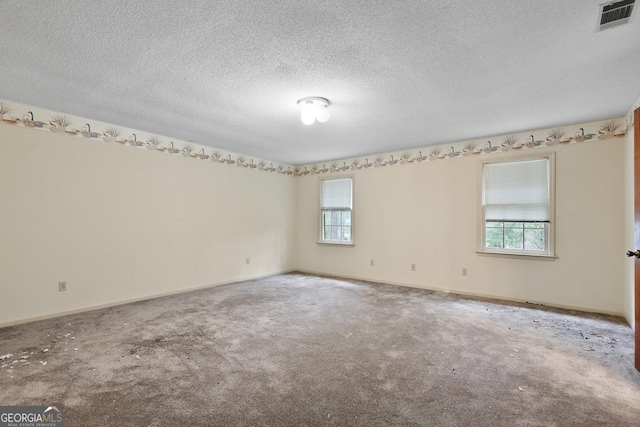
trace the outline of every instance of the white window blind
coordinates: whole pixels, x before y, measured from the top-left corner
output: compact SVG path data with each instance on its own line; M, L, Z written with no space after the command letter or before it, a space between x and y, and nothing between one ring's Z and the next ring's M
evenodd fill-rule
M550 160L546 158L516 162L484 164L484 181L483 203L485 208L485 221L505 221L520 222L529 221L546 222L550 221L549 161Z
M322 186L321 209L352 209L352 181L351 177L346 179L326 180L322 180Z

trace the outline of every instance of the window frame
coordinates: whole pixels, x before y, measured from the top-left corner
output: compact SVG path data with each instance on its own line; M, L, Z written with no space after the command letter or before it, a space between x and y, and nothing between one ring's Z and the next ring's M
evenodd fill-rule
M483 255L491 255L521 258L544 259L553 259L557 258L555 251L555 204L556 171L555 160L555 152L543 152L543 153L520 155L511 155L496 159L486 159L478 161L478 220L477 233L478 237L477 248L477 253ZM487 248L486 244L486 228L484 198L484 167L486 164L509 163L514 163L532 160L542 160L547 158L549 162L549 222L546 223L545 232L546 247L545 251L538 251L522 249ZM521 221L503 221L506 222L523 222Z
M329 177L319 177L318 182L318 195L317 200L318 204L316 209L318 217L317 221L318 239L317 243L323 245L340 246L351 247L355 246L355 232L354 234L355 226L355 178L354 174L349 174L345 175L337 175ZM351 217L350 232L351 240L347 241L327 240L323 239L323 219L322 196L322 183L326 181L343 180L346 179L351 179Z

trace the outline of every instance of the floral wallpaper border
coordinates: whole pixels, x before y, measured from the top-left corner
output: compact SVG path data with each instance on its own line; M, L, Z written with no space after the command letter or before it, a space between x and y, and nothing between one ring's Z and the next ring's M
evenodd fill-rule
M507 152L514 152L544 147L605 140L613 138L624 137L634 123L622 118L571 126L560 127L500 136L480 141L472 140L437 146L431 146L420 149L401 151L321 163L310 164L297 167L294 172L295 176L304 175L311 175L408 164L426 161L434 161Z
M258 159L197 144L178 140L166 142L167 138L93 121L93 125L85 119L0 101L0 123L65 134L74 137L145 149L153 151L274 173L295 176L304 176L408 164L419 162L451 159L459 157L478 156L502 152L519 151L551 146L605 140L612 138L624 137L634 123L627 117L571 126L560 127L494 137L482 142L472 140L437 146L431 146L420 149L393 152L329 162L309 164L295 167L262 159ZM74 123L87 122L80 127L74 127Z
M140 148L161 153L171 154L201 160L292 176L295 174L293 166L258 158L253 158L236 153L220 150L191 142L168 138L135 130L73 116L58 113L48 110L0 101L0 124L30 128L35 130L52 132L93 141L99 141L129 147Z

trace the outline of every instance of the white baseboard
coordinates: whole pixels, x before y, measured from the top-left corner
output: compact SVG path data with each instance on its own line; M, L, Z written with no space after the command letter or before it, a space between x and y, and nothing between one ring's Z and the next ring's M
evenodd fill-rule
M633 318L633 314L630 314L624 313L623 318L624 316L624 318L634 331L636 326Z
M122 305L136 302L154 299L204 289L235 283L283 274L292 272L295 270L284 270L282 271L245 277L233 280L215 283L215 284L202 285L193 287L135 298L118 301L105 304L94 305L66 311L52 313L40 316L18 319L0 323L0 328L54 318L80 313Z
M0 323L0 328L26 323L69 315L116 306L168 296L240 282L289 273L298 273L345 279L355 280L421 289L450 293L463 296L470 296L522 303L527 303L549 307L592 313L598 313L622 317L633 329L633 323L626 313L613 312L594 308L534 301L483 293L460 291L454 291L444 288L423 286L386 280L336 274L309 270L291 269L266 274L262 274L211 284L151 295L104 304L96 305L34 317L18 319L11 321Z
M417 285L399 282L352 276L298 269L294 271L299 273L322 276L363 281L375 283L380 283L406 287L422 289L448 293L458 295L493 299L498 300L532 304L547 307L571 310L583 312L605 314L623 318L630 325L632 324L624 313L604 310L591 307L584 307L552 303L552 302L528 300L484 293L462 291L458 290L453 291L449 289L434 287Z

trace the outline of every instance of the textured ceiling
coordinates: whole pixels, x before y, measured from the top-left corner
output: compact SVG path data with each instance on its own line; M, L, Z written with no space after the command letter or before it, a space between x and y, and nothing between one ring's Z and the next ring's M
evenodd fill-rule
M636 10L630 24L596 33L599 0L562 0L430 1L314 0L98 1L62 0L52 1L0 0L0 98L50 109L294 165L456 141L623 116L640 92L640 10ZM306 96L322 96L332 101L330 122L306 127L300 121L296 100Z

